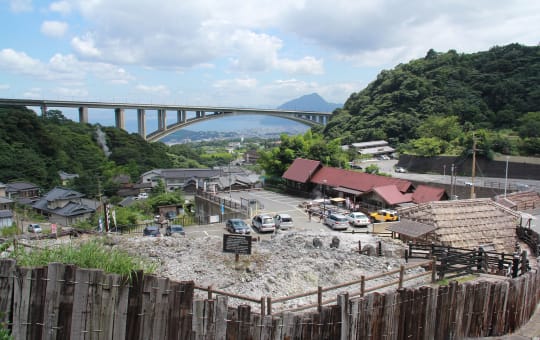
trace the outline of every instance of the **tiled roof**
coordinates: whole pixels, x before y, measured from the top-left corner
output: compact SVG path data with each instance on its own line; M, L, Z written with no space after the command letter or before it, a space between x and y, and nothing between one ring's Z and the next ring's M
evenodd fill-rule
M6 189L7 192L15 192L23 190L39 189L40 188L36 185L32 183L26 182L12 182L7 184Z
M440 201L443 197L445 193L445 189L441 188L433 187L425 185L418 185L414 192L412 196L412 201L417 204L424 203L432 201Z
M12 218L13 216L13 212L9 210L0 210L0 218Z
M507 194L506 197L503 195L499 195L494 198L496 202L512 209L519 210L525 210L534 209L540 207L540 194L534 191L524 191L522 192L515 192Z
M395 185L387 185L385 186L374 187L372 191L376 193L389 205L394 205L411 201L411 195L405 195L400 192Z
M481 245L492 244L497 252L504 251L508 253L512 253L516 239L516 226L520 217L519 213L511 210L487 198L485 199L478 199L443 201L429 202L408 208L398 209L398 213L401 219L408 219L438 227L434 231L439 244L472 249Z
M321 165L320 161L311 160L307 159L297 158L293 162L285 172L282 177L282 178L290 180L301 183L307 183L310 179Z
M433 225L429 225L422 223L402 218L401 218L399 222L393 223L390 226L386 227L387 230L399 233L410 237L415 238L419 237L435 230L437 227Z
M324 184L326 179L326 185L334 187L339 187L339 186L363 192L369 191L375 187L390 185L395 185L400 192L405 193L411 188L411 182L402 179L376 175L361 172L329 167L323 167L315 174L311 180L311 182L318 184Z

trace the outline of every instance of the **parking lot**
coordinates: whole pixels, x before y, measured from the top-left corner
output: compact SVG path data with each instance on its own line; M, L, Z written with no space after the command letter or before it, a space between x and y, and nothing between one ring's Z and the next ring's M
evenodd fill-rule
M258 214L267 214L273 216L280 213L286 213L290 215L294 222L294 226L290 231L337 232L339 231L334 231L320 221L318 216L313 216L310 221L308 214L300 205L303 202L309 201L308 199L296 197L264 190L255 190L253 191L243 191L230 193L232 199L238 201L258 201L254 206L253 215ZM207 225L191 226L186 229L186 233L188 237L200 237L206 235L218 235L226 232L224 223L216 223ZM272 233L259 233L254 229L251 233L263 239L272 237ZM246 223L251 226L251 219L245 219ZM229 193L223 193L223 197L229 198ZM362 228L357 228L358 231L366 231ZM279 231L286 233L287 231ZM369 231L372 230L370 226Z

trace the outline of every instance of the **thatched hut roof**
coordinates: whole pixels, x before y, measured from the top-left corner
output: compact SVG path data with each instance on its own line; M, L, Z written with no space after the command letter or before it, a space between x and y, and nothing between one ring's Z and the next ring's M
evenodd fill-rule
M397 210L400 217L429 225L435 226L434 235L437 242L443 245L473 249L483 245L493 245L495 251L511 253L514 249L516 238L516 227L520 217L518 213L487 198L485 199L476 199L430 202Z
M514 192L507 195L501 195L495 196L494 200L499 203L505 206L514 210L525 211L535 209L540 207L540 194L534 191L524 191L520 192Z

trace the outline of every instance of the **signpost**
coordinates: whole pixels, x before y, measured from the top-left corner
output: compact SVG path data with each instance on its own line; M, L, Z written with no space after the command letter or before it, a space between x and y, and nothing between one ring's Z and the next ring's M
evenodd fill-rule
M240 254L249 255L251 254L251 236L247 235L223 234L223 252L228 253Z

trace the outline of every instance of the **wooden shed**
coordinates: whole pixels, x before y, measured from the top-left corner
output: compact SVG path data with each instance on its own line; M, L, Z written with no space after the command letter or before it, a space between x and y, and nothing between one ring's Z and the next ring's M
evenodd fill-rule
M417 241L426 242L432 242L442 245L472 249L481 246L488 246L498 252L512 253L517 240L515 227L519 224L520 214L495 202L488 198L484 199L476 199L429 202L415 206L399 209L398 213L403 222L389 228L398 228L394 231L414 240L416 236L422 238ZM422 230L420 234L417 227L408 232L407 224L412 226L425 225Z

